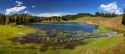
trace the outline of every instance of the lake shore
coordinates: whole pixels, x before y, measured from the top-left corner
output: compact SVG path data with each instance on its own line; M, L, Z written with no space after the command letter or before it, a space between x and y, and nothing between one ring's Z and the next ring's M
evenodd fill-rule
M26 26L27 27L19 26L14 26L7 25L3 26L0 26L0 28L3 28L1 29L0 30L0 34L1 32L0 39L1 39L0 42L1 43L0 47L3 47L0 50L0 52L5 53L13 53L11 52L20 53L31 53L29 54L38 53L42 53L46 54L57 53L57 51L61 53L59 54L72 54L71 52L73 52L73 54L83 54L89 53L89 51L94 54L94 52L101 53L102 53L102 50L104 51L103 53L106 54L112 52L112 53L113 54L113 52L116 52L111 50L116 50L118 45L120 49L118 50L122 50L121 51L125 49L123 49L124 45L123 43L124 41L124 34L122 33L117 34L109 37L97 38L93 38L82 40L83 42L84 40L85 45L81 45L77 47L74 47L76 48L71 50L67 49L64 49L52 50L52 47L50 47L46 50L48 51L42 52L40 51L42 44L38 44L30 43L22 44L18 42L12 42L9 40L8 39L16 37L21 37L26 35L27 34L33 33L36 32L36 29ZM87 23L91 24L104 26L115 30L115 29L123 32L125 31L124 28L124 26L120 24L121 22L121 17L112 18L108 19L106 19L102 17L82 17L84 18L80 18L75 20L67 21L68 22L76 22ZM9 52L4 52L4 51L8 51ZM120 46L123 45L122 47ZM19 35L21 36L18 36Z
M109 18L103 17L82 17L75 20L65 21L59 21L62 22L78 22L91 24L96 25L105 26L114 30L114 31L121 32L125 32L125 26L124 26L121 24L122 20L122 16L118 16L118 17ZM43 21L46 22L52 22L50 21ZM57 21L51 21L54 22L59 22Z
M124 26L121 24L122 20L122 16L118 16L118 17L111 18L99 17L85 17L79 18L75 20L71 20L68 22L84 22L97 25L102 25L112 29L119 32L125 32L125 26Z

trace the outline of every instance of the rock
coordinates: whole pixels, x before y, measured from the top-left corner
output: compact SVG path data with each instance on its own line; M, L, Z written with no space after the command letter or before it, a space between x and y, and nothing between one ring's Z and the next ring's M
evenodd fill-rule
M109 32L111 33L101 34L103 36L108 36L109 37L114 36L118 33L116 32Z
M18 28L22 28L26 26L23 25L17 25Z
M18 32L14 34L20 34L18 35L26 34L22 32Z
M89 24L95 24L92 22L86 22Z

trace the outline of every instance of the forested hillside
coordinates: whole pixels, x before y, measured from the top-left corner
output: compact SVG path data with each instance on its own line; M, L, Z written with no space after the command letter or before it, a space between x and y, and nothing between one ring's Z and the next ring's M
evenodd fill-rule
M62 21L74 20L81 17L89 16L93 17L97 16L110 17L115 17L119 15L113 13L109 13L108 14L106 13L105 13L101 12L103 13L96 12L95 15L88 13L79 13L75 15L71 15L59 16L47 17L43 17L35 16L28 14L20 14L8 15L0 14L0 24L6 25L4 24L8 25L9 24L22 24L36 22L49 21L59 21L57 22Z

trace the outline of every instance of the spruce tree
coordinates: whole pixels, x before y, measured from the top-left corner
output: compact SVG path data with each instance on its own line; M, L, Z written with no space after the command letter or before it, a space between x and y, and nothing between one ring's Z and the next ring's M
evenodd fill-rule
M0 24L2 24L3 19L3 15L1 13L0 15Z
M7 26L10 22L10 20L8 16L7 15L5 23Z
M125 25L125 8L123 14L122 24Z

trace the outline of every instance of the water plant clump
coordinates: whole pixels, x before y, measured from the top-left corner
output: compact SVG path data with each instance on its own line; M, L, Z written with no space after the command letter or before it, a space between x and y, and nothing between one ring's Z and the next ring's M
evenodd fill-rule
M101 26L100 25L96 31L95 29L92 33L88 33L81 31L67 31L63 32L59 30L55 30L55 29L47 31L41 31L41 30L34 33L29 34L22 37L17 37L10 39L15 42L20 42L21 44L30 43L42 44L44 46L41 46L41 51L44 51L50 47L54 49L60 48L71 49L72 49L76 46L83 45L84 44L83 40L89 38L95 38L105 36L109 35L107 34L113 31L108 29L108 28ZM103 34L105 35L102 35Z
M85 35L84 32L80 31L73 31L70 33L65 33L60 31L54 30L50 30L52 31L39 31L35 33L29 34L25 36L21 37L17 37L10 39L15 42L20 42L21 44L30 43L42 44L45 45L41 47L42 52L44 49L45 51L45 46L46 48L46 49L51 46L51 47L56 48L65 48L72 49L76 46L83 44L84 44L82 40L86 37L88 36L82 36Z
M93 34L103 34L112 32L112 30L108 28L107 28L104 26L98 26L98 29L93 31Z

